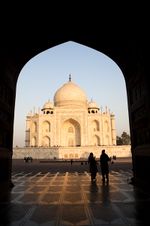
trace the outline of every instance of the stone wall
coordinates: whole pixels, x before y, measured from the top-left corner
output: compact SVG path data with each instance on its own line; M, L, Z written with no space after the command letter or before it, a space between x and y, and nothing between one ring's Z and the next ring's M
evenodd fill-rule
M22 159L25 157L30 156L34 159L71 159L69 158L76 159L82 159L87 158L90 152L93 152L98 159L101 153L102 149L105 149L107 154L110 156L123 157L131 157L131 146L129 145L121 145L119 146L96 146L74 147L61 147L41 148L20 148L18 147L13 149L13 159Z

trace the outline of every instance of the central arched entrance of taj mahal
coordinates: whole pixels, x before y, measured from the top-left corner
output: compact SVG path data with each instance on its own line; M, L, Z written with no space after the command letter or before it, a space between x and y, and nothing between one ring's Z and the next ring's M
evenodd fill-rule
M67 147L80 146L81 144L81 132L80 125L77 121L70 118L70 119L64 121L62 125L61 132L61 146L69 146Z

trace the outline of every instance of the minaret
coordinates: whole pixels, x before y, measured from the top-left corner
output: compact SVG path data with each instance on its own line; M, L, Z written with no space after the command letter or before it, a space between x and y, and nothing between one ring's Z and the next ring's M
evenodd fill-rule
M25 138L25 146L28 147L30 146L30 129L31 115L33 113L29 113L26 118L26 125Z
M69 82L71 82L71 74L69 74Z
M111 126L112 140L112 144L115 145L116 145L116 133L115 122L115 118L114 114L109 115L111 116Z

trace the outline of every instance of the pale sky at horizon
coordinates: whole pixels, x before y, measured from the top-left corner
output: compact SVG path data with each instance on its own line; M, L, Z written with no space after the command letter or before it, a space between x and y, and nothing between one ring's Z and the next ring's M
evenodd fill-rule
M125 131L130 134L129 125L127 101L127 97L124 77L120 69L114 61L102 53L88 47L70 41L47 50L32 58L23 68L19 76L17 86L15 110L14 127L14 139L13 146L18 146L23 147L25 144L26 115L32 110L42 108L45 103L49 100L53 101L54 94L63 84L67 82L69 78L70 73L72 77L72 81L78 85L86 94L89 101L92 99L97 102L97 106L105 108L106 105L115 115L117 135L120 136L123 131Z

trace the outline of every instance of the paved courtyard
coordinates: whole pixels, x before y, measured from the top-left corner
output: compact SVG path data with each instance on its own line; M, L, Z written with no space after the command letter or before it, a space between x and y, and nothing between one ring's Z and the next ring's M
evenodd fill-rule
M62 163L40 163L36 161L32 163L25 163L22 161L13 165L12 180L15 185L10 192L9 196L5 196L0 205L0 226L11 226L75 226L88 226L92 225L101 226L107 226L111 225L118 226L138 226L149 225L150 201L150 197L149 193L145 193L138 188L130 184L129 180L132 176L132 167L131 163L120 163L115 162L110 168L110 179L109 184L103 184L101 178L101 174L99 170L96 183L91 183L88 169L88 165L74 162L72 166L70 162Z

